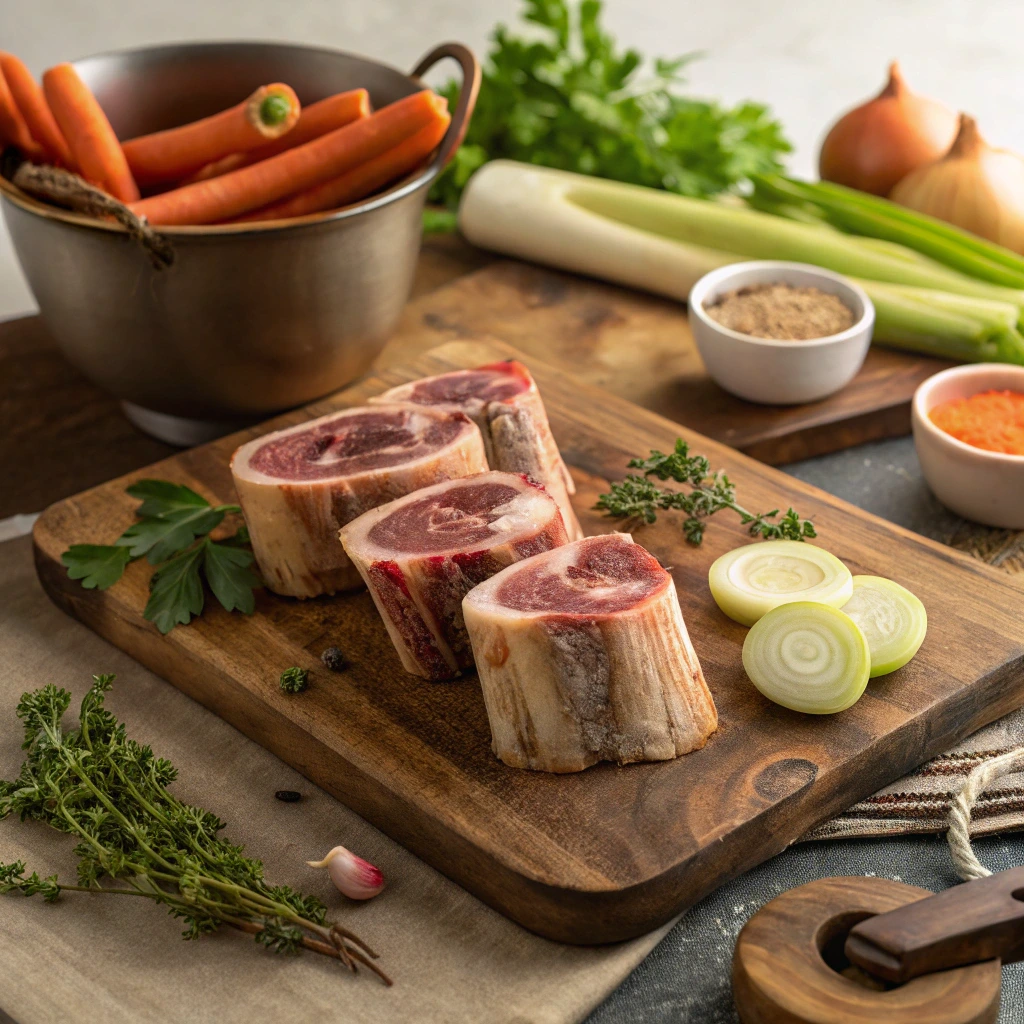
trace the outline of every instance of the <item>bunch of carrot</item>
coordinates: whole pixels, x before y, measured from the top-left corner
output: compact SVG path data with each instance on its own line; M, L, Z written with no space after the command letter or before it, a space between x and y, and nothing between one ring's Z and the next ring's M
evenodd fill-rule
M20 59L0 53L0 146L16 146L29 161L54 164L76 172L156 225L192 225L277 219L330 210L359 201L412 172L437 148L450 122L445 99L426 89L372 112L366 89L355 89L337 94L302 108L292 88L282 83L264 84L238 105L193 123L120 142L96 99L71 64L61 64L44 73L41 89Z

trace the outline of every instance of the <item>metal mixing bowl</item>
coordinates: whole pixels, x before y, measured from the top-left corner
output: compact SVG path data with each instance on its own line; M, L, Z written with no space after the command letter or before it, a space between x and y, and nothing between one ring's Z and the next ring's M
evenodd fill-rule
M480 71L471 52L459 44L441 44L424 57L409 76L381 63L341 52L298 45L254 43L190 43L112 53L79 60L74 66L96 95L121 139L177 125L235 104L261 83L289 82L305 105L341 90L365 86L376 109L422 88L419 78L437 61L450 57L460 64L464 83L448 132L429 166L381 194L338 212L259 224L160 228L174 249L174 263L155 271L143 250L120 227L45 205L0 178L0 202L20 261L47 327L69 361L90 379L123 401L128 416L141 428L173 443L191 444L332 392L366 371L396 326L411 288L421 241L421 216L428 188L462 139L475 97Z

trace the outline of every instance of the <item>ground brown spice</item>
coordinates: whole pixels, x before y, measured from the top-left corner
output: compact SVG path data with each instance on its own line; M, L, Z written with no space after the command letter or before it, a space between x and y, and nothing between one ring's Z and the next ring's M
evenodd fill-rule
M853 312L836 296L815 287L796 287L781 282L746 286L724 294L713 305L705 306L705 310L712 319L728 329L759 338L800 341L832 336L851 327L854 321Z

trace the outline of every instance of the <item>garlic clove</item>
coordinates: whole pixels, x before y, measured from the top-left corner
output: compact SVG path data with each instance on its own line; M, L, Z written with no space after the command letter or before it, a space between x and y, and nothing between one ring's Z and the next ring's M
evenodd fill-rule
M384 888L384 876L378 868L342 846L335 846L322 861L307 861L310 867L320 868L326 867L332 881L338 890L351 899L366 900L375 896Z

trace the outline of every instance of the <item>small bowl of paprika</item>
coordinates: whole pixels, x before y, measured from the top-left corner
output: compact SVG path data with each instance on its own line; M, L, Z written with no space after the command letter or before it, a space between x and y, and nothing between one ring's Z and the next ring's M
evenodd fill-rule
M912 403L912 426L916 450L926 482L939 500L954 512L970 520L989 526L1007 529L1024 529L1024 367L995 363L958 365L932 376L918 387Z

